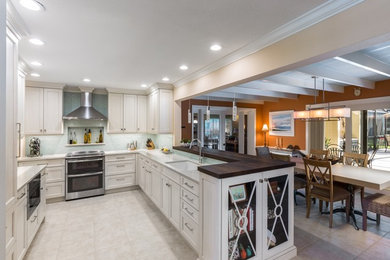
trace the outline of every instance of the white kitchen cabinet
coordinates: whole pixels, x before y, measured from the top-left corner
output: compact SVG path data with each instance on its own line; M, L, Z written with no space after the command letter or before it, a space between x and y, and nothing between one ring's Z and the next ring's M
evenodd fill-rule
M123 127L123 131L129 133L133 133L137 132L137 96L135 95L123 95L124 119Z
M136 161L135 158L137 157L133 154L120 154L116 155L107 155L105 159L105 189L107 190L128 187L136 184L136 175L135 177L136 169Z
M179 229L180 228L181 208L181 204L180 185L179 185L168 178L164 176L163 178L162 187L162 211L175 227Z
M147 131L147 96L137 96L137 132L144 133L148 132Z
M17 205L15 211L15 229L16 227L15 235L16 241L15 256L15 260L22 260L27 250L26 232L26 228L27 222L26 223L27 215L27 188L25 185L18 193L17 201Z
M171 90L163 89L158 89L151 93L148 98L148 132L155 134L160 133L164 134L165 133L172 133L173 129L173 93Z
M161 208L162 202L162 182L163 184L161 173L155 170L152 170L151 173L151 195L152 199L156 205L160 208Z
M109 93L108 98L108 133L127 133L146 132L146 96L141 96L124 94L114 93Z
M63 100L62 96L63 92L62 89L41 88L31 87L26 87L25 92L25 114L24 118L25 122L25 127L24 132L29 135L48 134L63 134L63 122L62 118L63 112Z
M145 169L145 187L144 191L150 198L152 193L151 191L152 187L152 176L151 178L152 171L148 169Z
M200 224L202 236L201 245L201 255L203 259L231 259L232 253L238 250L237 246L241 244L246 251L250 251L253 259L289 259L296 256L296 248L293 243L294 237L294 213L293 188L294 172L292 167L221 179L217 179L201 172L201 183L200 188L201 196L208 200L201 200L200 211L202 215ZM233 193L244 191L245 199L237 202L233 201Z
M46 186L48 173L44 170L41 175L41 190L40 188L41 194L41 201L38 208L38 225L39 225L44 221L46 214L46 198L47 188Z
M123 131L123 94L109 93L108 96L108 133L122 133Z

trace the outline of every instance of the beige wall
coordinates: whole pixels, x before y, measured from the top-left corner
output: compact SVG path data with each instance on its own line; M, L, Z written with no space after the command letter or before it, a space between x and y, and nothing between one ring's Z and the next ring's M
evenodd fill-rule
M330 139L330 144L334 144L338 145L339 135L339 121L325 121L324 124L324 137Z
M387 11L390 10L390 1L386 0L368 0L315 25L267 47L220 69L215 71L175 89L174 96L175 100L182 100L202 94L267 76L289 70L343 54L358 50L376 43L385 41L390 39L389 27L390 21L390 16Z

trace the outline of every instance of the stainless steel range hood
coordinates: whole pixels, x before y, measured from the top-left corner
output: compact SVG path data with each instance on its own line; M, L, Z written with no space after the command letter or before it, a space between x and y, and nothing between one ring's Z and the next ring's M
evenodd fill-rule
M83 92L81 95L81 106L75 110L63 117L63 119L70 120L77 120L81 119L88 120L107 120L107 118L102 114L92 107L92 92Z

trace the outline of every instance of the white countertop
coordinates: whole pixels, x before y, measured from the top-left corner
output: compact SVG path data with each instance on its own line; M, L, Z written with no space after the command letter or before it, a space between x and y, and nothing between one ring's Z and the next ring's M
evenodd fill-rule
M43 155L35 157L22 157L18 158L18 162L31 161L47 160L56 159L64 159L66 154L52 154L50 155Z
M176 151L174 153L166 154L162 153L159 149L151 150L146 150L142 149L144 150L139 150L139 153L159 163L168 168L199 183L200 179L199 171L180 171L166 162L181 161L190 161L199 165L199 166L203 165L207 165L221 163L225 163L225 162L209 158L203 158L205 163L199 164L198 160L198 156L188 153Z
M46 165L41 165L37 166L22 166L17 168L17 190L19 190L22 188L32 179L44 169L46 168Z

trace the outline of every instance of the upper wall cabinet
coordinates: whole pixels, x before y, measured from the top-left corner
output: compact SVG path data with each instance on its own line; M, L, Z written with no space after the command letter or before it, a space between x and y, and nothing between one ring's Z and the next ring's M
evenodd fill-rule
M146 132L146 96L129 95L125 94L109 93L108 98L108 133L129 133Z
M173 133L173 94L172 90L162 89L158 89L151 93L148 97L148 132L156 134L159 133Z
M63 122L62 118L63 114L63 93L62 89L43 88L35 87L26 87L25 92L25 111L24 118L25 124L24 131L26 135L53 134L63 134Z

